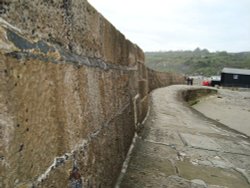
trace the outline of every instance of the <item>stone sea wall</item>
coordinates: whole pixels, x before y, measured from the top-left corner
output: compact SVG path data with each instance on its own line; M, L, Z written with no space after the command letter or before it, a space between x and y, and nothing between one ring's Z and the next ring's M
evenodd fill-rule
M169 73L163 72L158 72L151 69L147 68L148 72L148 83L149 91L151 91L157 88L162 87L166 87L166 86L178 84L183 83L183 84L185 83L185 79L184 76L176 73L168 72Z
M129 41L118 31L85 0L32 0L17 0L9 1L0 1L0 143L0 187L73 187L78 184L82 187L112 187L115 183L137 127L144 119L148 110L148 94L152 89L172 84L183 83L183 78L177 75L169 74L165 76L149 70L144 66L144 53L139 47Z

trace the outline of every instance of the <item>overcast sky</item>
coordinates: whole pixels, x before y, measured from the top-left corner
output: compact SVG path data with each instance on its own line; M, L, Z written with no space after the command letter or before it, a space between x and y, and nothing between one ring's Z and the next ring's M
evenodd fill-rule
M227 51L231 52L250 51L250 0L88 0L94 7L131 41L137 44L145 51L189 50L193 50L197 47L206 48L211 51Z

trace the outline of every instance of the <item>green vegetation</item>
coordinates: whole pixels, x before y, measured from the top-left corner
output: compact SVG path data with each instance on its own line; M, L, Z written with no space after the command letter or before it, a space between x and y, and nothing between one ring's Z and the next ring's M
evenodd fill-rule
M178 51L156 52L145 52L146 60L146 65L150 68L159 71L163 71L174 72L191 75L202 75L207 76L216 75L220 74L220 72L224 67L239 68L245 68L250 69L250 52L230 53L224 51L222 52L216 52L212 53L205 49L201 50L198 48L193 51Z

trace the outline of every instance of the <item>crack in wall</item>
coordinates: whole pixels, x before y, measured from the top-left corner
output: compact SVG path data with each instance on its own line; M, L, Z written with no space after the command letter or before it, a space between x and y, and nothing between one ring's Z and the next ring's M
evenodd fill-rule
M5 20L1 17L0 18L0 25L4 26L6 29L11 29L17 32L22 33L20 29L12 25Z
M54 158L53 162L45 171L45 172L38 177L34 184L37 185L38 185L41 183L46 179L47 179L50 174L51 171L56 169L65 164L66 161L73 160L73 170L75 165L76 166L77 162L76 164L75 154L79 151L83 151L81 152L87 153L87 152L89 148L87 147L91 144L92 140L99 136L99 135L104 129L108 127L111 121L121 114L129 107L130 103L128 103L118 110L108 121L107 121L103 124L102 124L101 128L93 133L89 133L87 137L87 140L83 139L81 144L76 146L71 152L63 154L62 156L56 157Z
M47 178L52 170L53 170L64 164L65 162L66 161L71 159L75 151L74 150L69 153L67 153L59 157L56 157L53 162L47 169L44 173L39 176L36 181L38 182L38 184L42 182L46 179L47 179Z

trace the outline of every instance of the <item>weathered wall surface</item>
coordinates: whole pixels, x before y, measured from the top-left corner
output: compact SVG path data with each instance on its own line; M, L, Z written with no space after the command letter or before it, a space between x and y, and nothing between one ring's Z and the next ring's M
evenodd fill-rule
M158 72L148 68L148 83L149 91L151 91L157 88L162 87L163 87L176 84L185 83L185 79L184 76L174 73Z
M162 80L172 76L156 76L144 66L144 55L141 49L130 42L84 0L38 1L15 0L1 2L0 7L0 142L0 187L71 187L75 182L81 183L83 187L113 187L132 140L136 127L144 119L148 109L148 92L157 86L163 86L182 82L182 78L174 77L166 84ZM148 81L148 77L159 82Z
M144 61L144 55L140 49L130 42L127 41L124 36L119 32L85 0L31 0L33 1L25 0L11 0L13 1L4 0L1 4L1 17L21 30L24 35L29 38L35 40L42 38L45 40L59 45L73 53L79 55L85 55L89 57L95 57L100 58L109 63L123 65L135 65L136 61Z

